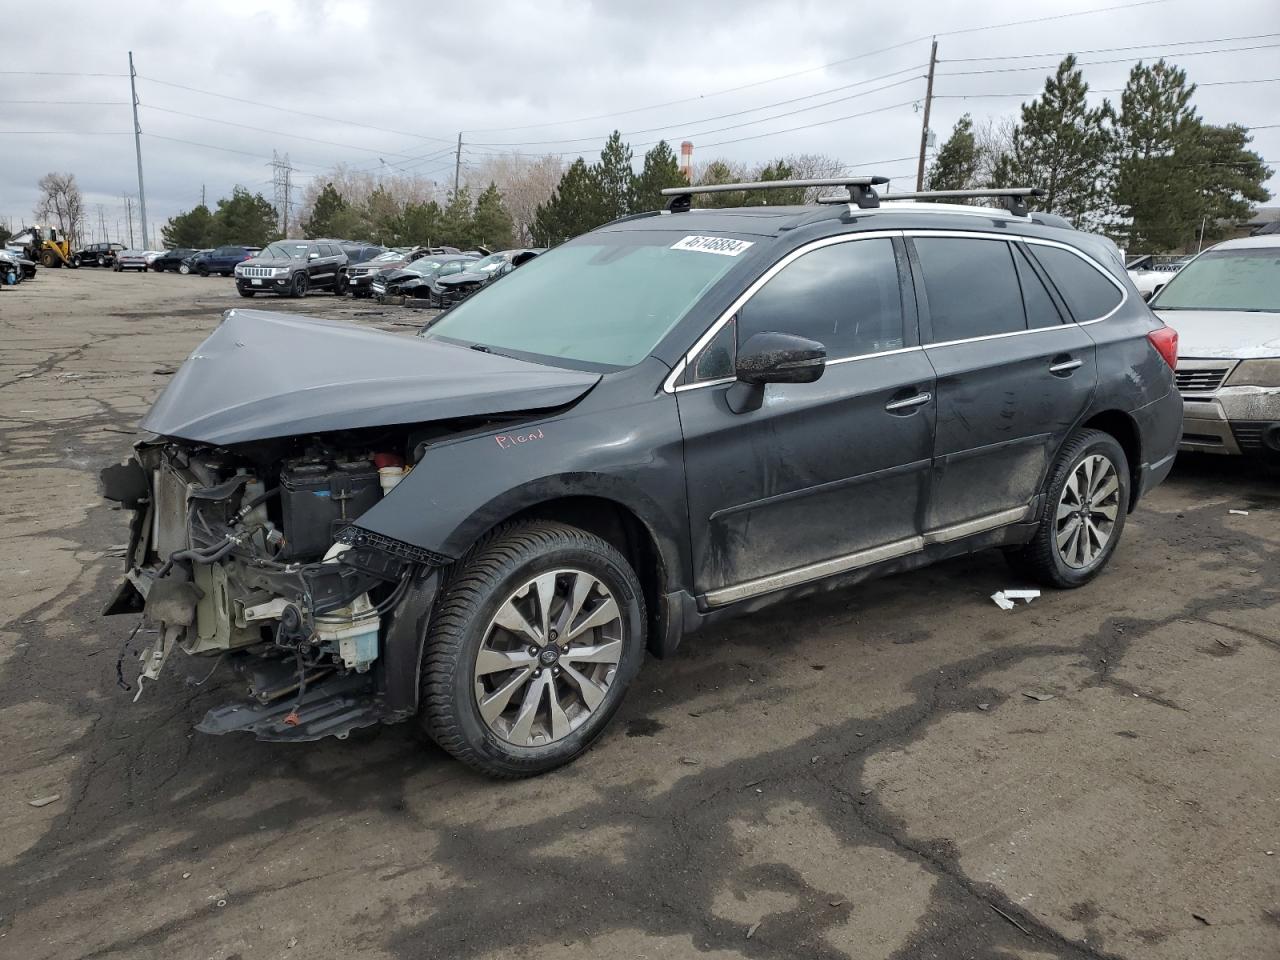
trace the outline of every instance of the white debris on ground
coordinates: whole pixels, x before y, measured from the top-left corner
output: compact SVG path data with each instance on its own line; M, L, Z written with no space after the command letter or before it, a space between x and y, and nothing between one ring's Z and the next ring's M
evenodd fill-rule
M1029 604L1034 599L1039 597L1042 593L1037 589L1010 589L997 592L990 597L1001 609L1010 610L1015 607L1014 600L1022 600Z

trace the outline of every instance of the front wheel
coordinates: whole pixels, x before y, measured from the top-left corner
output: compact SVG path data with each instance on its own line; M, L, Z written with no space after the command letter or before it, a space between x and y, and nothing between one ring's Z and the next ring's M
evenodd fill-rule
M289 295L294 298L301 298L307 296L308 286L308 276L304 273L299 273L294 276Z
M1069 437L1046 484L1043 514L1033 539L1023 548L1006 554L1013 569L1046 585L1059 588L1074 588L1086 584L1100 573L1114 553L1124 527L1130 495L1130 473L1125 451L1111 435L1095 430L1081 430Z
M426 638L422 678L423 726L440 746L466 764L495 777L516 778L538 775L569 762L586 750L606 727L642 663L646 629L644 597L637 577L624 557L604 540L577 528L552 522L532 522L504 528L480 543L459 561L439 597Z
M255 296L256 291L242 288L237 288L239 295L246 298L251 298Z
M69 269L78 269L81 265L81 260L79 254L72 256L68 262Z
M186 275L190 274L191 270L190 265L184 263L179 265L178 272L182 275Z

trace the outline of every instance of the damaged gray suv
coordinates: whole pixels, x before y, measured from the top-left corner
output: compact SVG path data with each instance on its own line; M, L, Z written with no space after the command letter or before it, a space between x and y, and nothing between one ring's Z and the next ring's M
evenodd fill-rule
M152 683L174 653L227 657L244 683L244 697L208 711L198 729L298 742L417 717L433 740L462 761L501 778L537 774L572 760L601 734L649 652L666 657L696 628L779 601L980 550L1002 549L1018 572L1056 588L1082 587L1107 565L1137 500L1168 474L1179 439L1183 405L1173 385L1177 335L1154 316L1130 283L1113 245L1022 206L1029 189L998 191L1007 209L878 198L880 177L675 190L666 210L619 220L554 249L431 322L416 339L273 312L236 310L191 354L147 416L132 460L104 471L104 494L134 511L124 579L106 612L139 615L155 629L137 683ZM820 206L692 210L694 192L800 186L843 187Z

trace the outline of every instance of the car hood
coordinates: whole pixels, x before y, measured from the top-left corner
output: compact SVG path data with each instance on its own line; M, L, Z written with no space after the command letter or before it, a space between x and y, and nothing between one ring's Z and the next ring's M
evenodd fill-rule
M380 332L347 323L264 311L228 310L222 323L185 361L142 422L142 429L160 435L219 445L312 433L555 408L578 400L600 380L600 375L537 364L427 339Z
M438 281L442 285L455 286L486 281L493 275L492 272L473 272L469 271L442 278Z
M239 266L250 267L283 268L304 265L306 261L290 258L267 258L251 257L242 261Z
M372 275L378 280L386 283L420 279L422 275L416 272L403 269L399 267L393 268L385 268Z
M1187 359L1242 359L1280 357L1280 313L1207 310L1157 310L1156 314L1179 334L1178 355Z

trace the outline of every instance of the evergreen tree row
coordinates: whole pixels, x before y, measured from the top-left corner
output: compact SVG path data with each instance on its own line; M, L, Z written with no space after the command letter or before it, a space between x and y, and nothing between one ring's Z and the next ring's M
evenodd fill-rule
M1097 107L1088 105L1088 86L1073 56L1067 56L1046 83L1042 95L1022 106L1020 119L1005 138L980 137L969 114L960 119L928 169L928 189L962 189L989 186L1037 185L1047 192L1031 206L1063 215L1078 227L1105 232L1130 253L1167 252L1215 242L1234 224L1247 218L1252 205L1270 198L1264 185L1273 172L1250 146L1249 130L1238 124L1219 126L1204 123L1191 103L1195 88L1184 71L1162 60L1134 65L1117 107L1105 98Z

